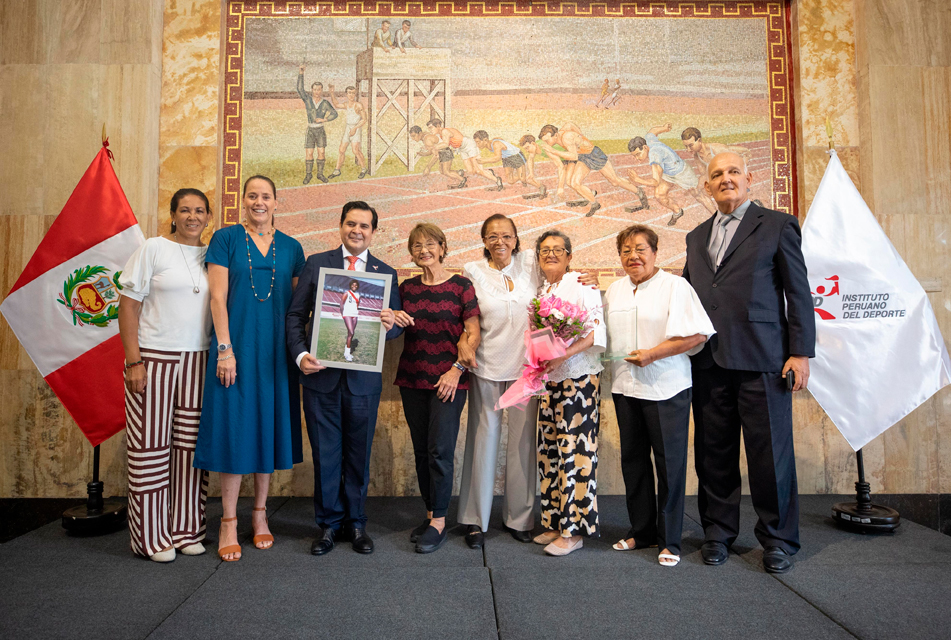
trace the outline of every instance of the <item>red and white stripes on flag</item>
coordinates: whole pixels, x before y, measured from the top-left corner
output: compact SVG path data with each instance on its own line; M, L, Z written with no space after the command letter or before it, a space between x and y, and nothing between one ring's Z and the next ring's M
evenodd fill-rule
M134 250L145 240L109 160L108 142L102 147L0 307L1 312L41 373L92 444L97 445L125 427L123 403L123 373L124 353L118 331L119 273Z
M141 555L150 556L172 546L180 548L202 541L205 535L205 505L208 487L208 473L193 467L200 417L207 352L169 352L140 349L146 367L147 385L142 394L126 393L127 439L129 488L129 519L132 550Z

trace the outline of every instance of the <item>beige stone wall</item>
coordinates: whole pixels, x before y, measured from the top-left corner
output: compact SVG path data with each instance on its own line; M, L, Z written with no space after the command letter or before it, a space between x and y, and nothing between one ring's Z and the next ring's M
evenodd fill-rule
M169 195L184 185L203 189L215 207L218 182L221 0L0 0L0 136L8 145L0 164L0 296L8 291L97 150L102 121L107 123L120 179L147 236L167 225ZM825 117L830 117L841 160L914 273L926 283L943 332L951 336L951 254L946 246L951 236L951 40L951 6L941 0L795 0L792 4L800 215L803 221L826 164ZM4 323L0 320L0 496L82 496L91 468L91 450ZM866 465L877 492L951 492L951 392L945 390L866 448ZM800 490L804 493L849 492L855 477L854 454L809 394L799 394L793 402ZM409 437L395 388L386 384L371 464L371 495L413 495L417 493ZM617 429L609 397L604 401L599 476L601 493L621 493ZM109 493L125 493L124 435L118 435L103 446L104 477ZM274 475L274 494L310 495L314 470L309 461ZM392 380L399 343L387 352L385 380ZM456 456L460 464L465 434L465 417ZM688 492L696 491L696 477L690 472Z

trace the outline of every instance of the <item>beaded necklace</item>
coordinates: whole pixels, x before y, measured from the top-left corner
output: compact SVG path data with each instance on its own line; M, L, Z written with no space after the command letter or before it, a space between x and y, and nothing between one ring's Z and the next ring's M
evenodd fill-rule
M268 295L263 299L257 297L253 279L253 274L251 254L250 249L249 235L247 232L245 236L249 266L249 275L251 279L252 294L257 301L262 302L266 301L271 297L276 277L276 236L272 237L271 245L272 255L272 276ZM264 236L263 232L258 235Z

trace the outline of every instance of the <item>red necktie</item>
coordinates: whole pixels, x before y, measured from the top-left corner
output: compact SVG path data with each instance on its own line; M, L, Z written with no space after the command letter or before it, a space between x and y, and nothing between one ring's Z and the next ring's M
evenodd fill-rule
M359 256L346 256L347 261L349 262L347 270L356 271L356 264L359 259Z

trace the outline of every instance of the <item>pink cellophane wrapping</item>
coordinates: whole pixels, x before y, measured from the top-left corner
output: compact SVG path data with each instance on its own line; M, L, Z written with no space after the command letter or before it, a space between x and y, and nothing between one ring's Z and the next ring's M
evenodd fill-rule
M561 338L555 337L550 327L534 331L526 331L524 337L527 363L521 377L512 384L509 388L500 398L495 407L498 410L514 406L520 409L524 410L532 396L546 395L545 385L549 377L543 373L545 368L542 363L565 355L567 345Z

